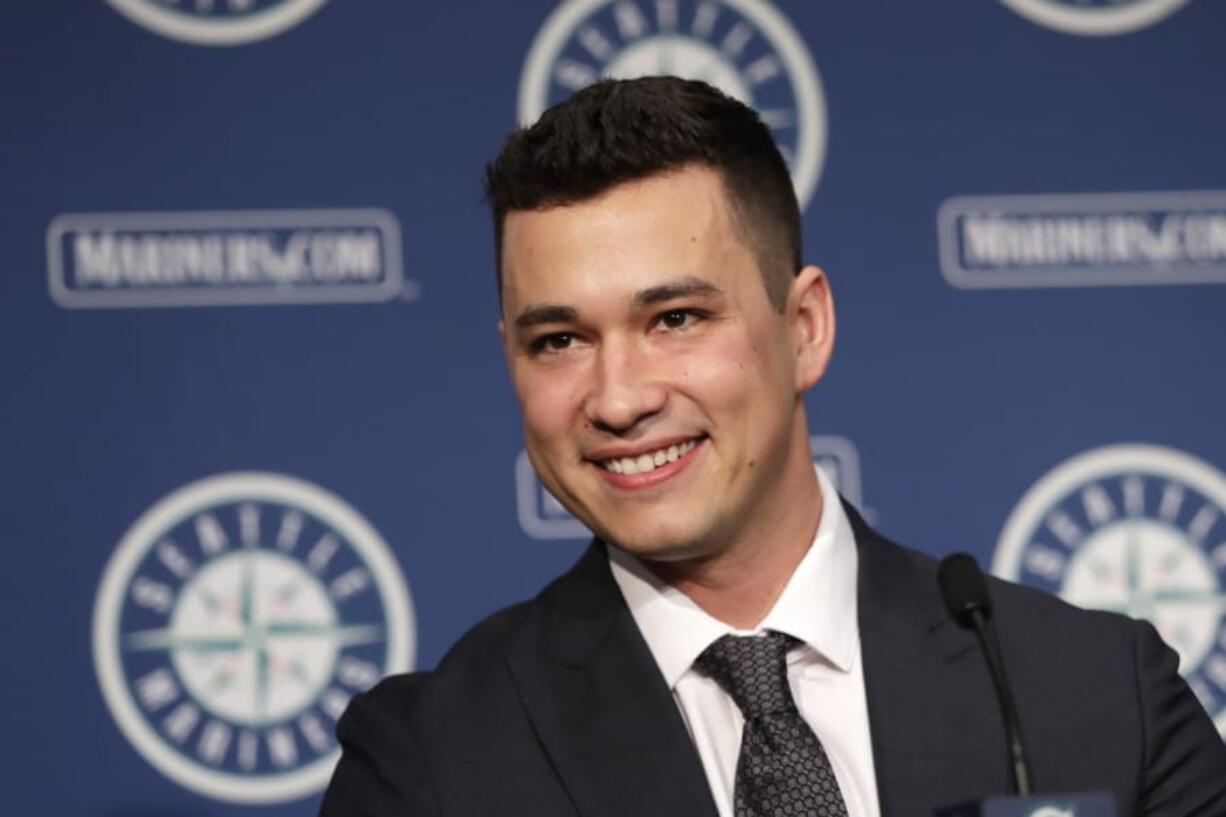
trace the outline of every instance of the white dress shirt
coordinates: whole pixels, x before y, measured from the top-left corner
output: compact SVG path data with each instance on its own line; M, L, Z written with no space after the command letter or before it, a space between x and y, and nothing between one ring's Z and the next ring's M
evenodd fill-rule
M693 667L695 659L714 641L725 634L750 635L772 630L792 635L803 643L788 654L788 681L800 713L819 738L832 765L850 817L880 817L862 667L857 612L857 553L853 533L835 490L821 470L817 471L824 509L813 542L770 611L754 631L739 631L710 616L680 591L666 584L631 556L613 547L608 548L612 573L647 644L670 689L695 744L721 817L733 817L734 781L744 721L735 701L713 680Z

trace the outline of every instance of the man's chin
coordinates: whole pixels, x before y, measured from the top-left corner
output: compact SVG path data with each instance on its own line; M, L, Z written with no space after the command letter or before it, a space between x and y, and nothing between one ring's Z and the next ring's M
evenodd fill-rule
M691 537L679 537L674 530L670 535L635 535L630 532L614 532L602 538L626 553L646 562L680 562L709 556L712 548L708 541Z
M709 503L696 502L694 497L684 497L685 501L673 501L644 504L619 503L604 507L596 506L585 521L599 538L642 560L666 562L676 562L708 556L720 549L717 534L722 526L714 522L719 515Z

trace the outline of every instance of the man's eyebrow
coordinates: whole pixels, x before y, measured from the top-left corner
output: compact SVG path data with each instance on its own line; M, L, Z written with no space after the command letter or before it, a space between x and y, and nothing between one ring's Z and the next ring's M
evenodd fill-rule
M523 330L546 324L575 322L578 318L578 313L574 308L558 305L535 305L525 309L514 319L514 325L517 330Z
M722 290L714 284L704 279L693 276L687 276L663 284L639 291L634 298L634 305L639 306L648 306L665 302L678 298L691 296L711 297L722 294Z
M711 297L722 294L722 290L713 283L695 276L686 276L636 292L633 301L635 306L648 306L687 296ZM561 305L541 304L527 307L515 318L513 324L516 330L522 331L539 325L576 322L579 316L577 310L571 307Z

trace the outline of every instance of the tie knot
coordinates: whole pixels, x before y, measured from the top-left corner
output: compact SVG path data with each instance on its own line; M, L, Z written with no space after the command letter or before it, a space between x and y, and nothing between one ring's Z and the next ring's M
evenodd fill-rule
M740 636L726 635L713 642L695 661L699 668L714 679L731 696L747 720L776 712L795 711L795 704L788 685L786 663L787 652L801 642L785 634L771 631L761 636Z

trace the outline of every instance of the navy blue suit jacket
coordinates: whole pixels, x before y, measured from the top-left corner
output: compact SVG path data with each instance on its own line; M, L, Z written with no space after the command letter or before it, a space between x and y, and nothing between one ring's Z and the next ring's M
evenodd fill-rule
M717 817L703 769L677 707L611 576L603 546L595 542L575 566L534 599L488 618L459 641L436 670L392 677L354 700L337 728L344 753L323 802L322 817L472 816ZM1226 749L1205 712L1176 672L1177 659L1150 626L1114 614L1080 611L1039 592L991 580L997 625L1039 792L1107 790L1115 794L1120 817L1226 816ZM936 588L934 560L881 539L849 508L859 550L859 619L875 769L883 817L928 817L937 808L1008 790L1004 732L989 674L975 640L949 619Z

